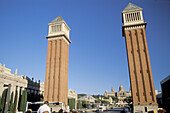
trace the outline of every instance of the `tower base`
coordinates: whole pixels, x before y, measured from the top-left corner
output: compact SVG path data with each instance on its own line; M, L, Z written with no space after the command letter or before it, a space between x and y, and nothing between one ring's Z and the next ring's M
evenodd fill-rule
M147 113L154 110L155 112L153 113L157 113L157 111L158 105L156 104L134 104L133 107L133 113Z

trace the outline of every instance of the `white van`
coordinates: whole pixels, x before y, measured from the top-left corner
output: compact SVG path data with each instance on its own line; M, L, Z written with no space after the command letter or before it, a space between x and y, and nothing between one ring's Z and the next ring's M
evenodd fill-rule
M32 111L32 113L37 113L38 110L40 106L44 104L44 102L27 102L26 107L25 113L28 109L31 109ZM60 104L61 105L61 109L63 109L63 103L61 102L49 102L50 105L54 105L55 106Z

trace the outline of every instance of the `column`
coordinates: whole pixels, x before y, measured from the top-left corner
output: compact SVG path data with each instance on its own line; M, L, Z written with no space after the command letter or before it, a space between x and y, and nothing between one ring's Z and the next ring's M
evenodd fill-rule
M16 89L18 93L17 97L16 110L18 113L18 106L20 93L20 87L18 86L16 86Z
M0 81L0 95L2 95L4 88L4 83Z

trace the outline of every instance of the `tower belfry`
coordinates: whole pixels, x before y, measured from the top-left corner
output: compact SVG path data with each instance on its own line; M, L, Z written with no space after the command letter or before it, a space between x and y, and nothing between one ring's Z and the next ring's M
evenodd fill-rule
M144 22L144 21L142 13L143 9L131 3L129 3L126 8L122 11L122 21L124 25L122 27L122 35L125 36L127 53L128 59L129 72L130 78L131 86L133 101L133 107L134 112L138 110L142 110L143 112L147 112L150 110L156 110L157 108L157 103L156 99L154 86L151 68L150 60L149 55L148 48L145 31L147 22Z
M45 37L48 39L47 57L46 66L45 89L44 94L44 101L61 102L65 103L67 106L67 102L68 82L68 63L69 49L69 45L71 42L69 38L69 35L70 29L66 23L61 16L58 16L58 17L48 24L49 25L49 29L48 36Z

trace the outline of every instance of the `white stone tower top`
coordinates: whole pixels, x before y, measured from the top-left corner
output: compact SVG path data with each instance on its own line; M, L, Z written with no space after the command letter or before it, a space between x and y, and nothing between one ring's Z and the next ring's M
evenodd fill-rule
M123 21L124 25L128 25L135 24L143 23L144 22L142 13L143 9L144 8L141 8L131 3L129 3L126 8L122 11L123 19Z
M124 25L122 27L122 34L124 37L124 31L125 29L124 29L126 26L126 29L134 29L132 28L146 27L146 24L148 23L144 22L142 11L143 11L143 8L141 8L131 3L130 2L122 12L122 21Z
M70 43L71 43L70 39L69 38L70 29L66 23L61 16L59 16L56 18L47 25L49 25L49 29L48 36L45 37L47 38L50 39L48 38L52 39L57 37L64 36L66 40Z

